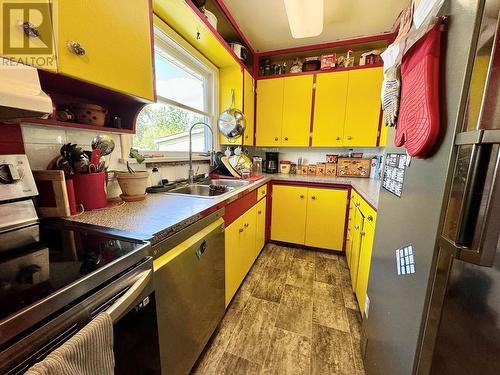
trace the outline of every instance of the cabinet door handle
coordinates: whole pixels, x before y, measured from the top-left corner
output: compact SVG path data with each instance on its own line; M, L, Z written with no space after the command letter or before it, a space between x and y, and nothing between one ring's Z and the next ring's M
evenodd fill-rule
M248 139L248 135L245 135L245 139Z
M352 140L352 136L347 136L347 140Z
M288 141L288 137L285 137L284 140L287 141Z
M258 213L259 215L262 214L262 211L259 210Z
M245 230L243 228L239 228L239 233L241 233Z
M373 216L372 215L368 215L367 218L368 221L373 221Z
M337 136L336 139L337 141L341 140L341 137Z
M69 41L67 44L68 48L70 51L71 52L78 56L84 56L86 52L84 47L78 42L74 41Z
M311 197L312 200L316 200L316 197L314 196Z
M358 202L356 202L354 203L356 207L359 207L360 205L360 203Z
M250 225L247 223L245 223L244 226L246 228Z
M364 236L365 234L364 230L363 232L362 230L360 233L361 236Z
M358 230L359 230L359 225L355 225L355 229Z
M277 141L280 139L277 137L275 137L274 140Z
M304 195L300 195L300 199L303 199L304 197Z

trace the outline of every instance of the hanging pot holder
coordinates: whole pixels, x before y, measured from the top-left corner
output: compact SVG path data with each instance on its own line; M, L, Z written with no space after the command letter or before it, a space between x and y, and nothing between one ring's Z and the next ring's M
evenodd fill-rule
M411 157L422 158L433 148L439 136L440 127L439 104L439 72L440 50L440 28L441 20L439 19L429 32L413 45L403 58L401 69L402 84L400 110L394 143L397 147L404 146Z

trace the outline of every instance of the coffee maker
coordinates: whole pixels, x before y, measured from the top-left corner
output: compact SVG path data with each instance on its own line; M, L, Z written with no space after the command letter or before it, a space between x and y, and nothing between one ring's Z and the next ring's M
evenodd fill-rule
M264 168L266 173L278 173L279 171L279 153L277 152L266 152L266 158L264 164Z

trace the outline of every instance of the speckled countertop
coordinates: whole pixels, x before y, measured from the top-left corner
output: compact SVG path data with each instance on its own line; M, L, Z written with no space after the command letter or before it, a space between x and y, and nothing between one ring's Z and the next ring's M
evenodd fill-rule
M138 202L126 202L119 206L106 209L90 211L74 217L68 218L68 220L110 228L118 229L129 233L132 237L150 240L155 243L184 228L205 216L204 213L208 210L215 210L238 198L242 192L251 191L272 180L350 185L369 203L376 209L380 187L380 180L357 178L325 177L273 174L267 174L261 179L233 191L222 198L200 198L189 196L170 195L166 193L148 194L145 200Z

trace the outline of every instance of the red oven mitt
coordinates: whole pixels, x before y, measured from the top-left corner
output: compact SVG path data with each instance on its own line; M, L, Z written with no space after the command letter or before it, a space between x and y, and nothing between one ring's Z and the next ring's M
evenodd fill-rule
M440 49L440 21L438 21L429 32L413 45L403 58L401 67L402 85L400 110L394 143L398 147L404 145L411 157L424 158L434 145L438 139L440 128L439 103L439 71Z

